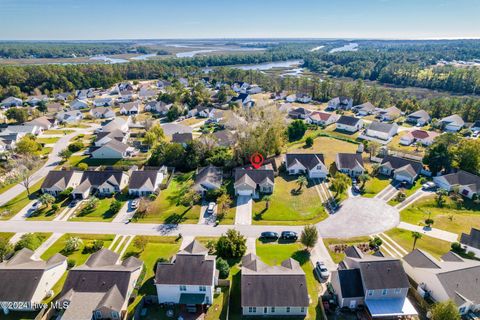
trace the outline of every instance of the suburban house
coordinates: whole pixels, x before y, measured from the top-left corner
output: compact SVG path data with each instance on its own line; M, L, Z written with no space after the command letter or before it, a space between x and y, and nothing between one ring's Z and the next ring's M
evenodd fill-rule
M42 101L44 102L48 101L48 96L46 95L37 95L33 96L29 96L25 102L31 106L35 106L42 102Z
M357 177L363 174L365 171L362 155L361 153L338 153L335 160L336 166L339 171L348 175L351 177Z
M297 108L289 110L288 114L289 116L290 117L294 119L306 119L311 113L311 111L302 107L298 107L300 108Z
M234 133L228 130L218 130L220 131L216 131L212 134L214 141L215 139L215 144L219 146L230 147L234 145L236 141Z
M320 179L325 179L328 174L328 170L325 165L324 158L323 154L307 153L287 153L285 156L285 163L286 169L289 175L298 175L305 174L308 178L313 179L317 178Z
M64 106L61 104L57 102L53 102L55 103L50 103L46 106L48 114L49 113L56 113L60 112L64 110Z
M118 129L117 129L107 132L100 132L96 134L96 139L94 143L95 148L96 147L100 147L108 143L113 140L116 140L123 143L126 143L128 139L129 135L129 132L125 133Z
M167 104L162 101L151 101L147 103L145 107L145 110L151 112L158 113L161 115L166 115L168 111L169 111L173 104Z
M113 99L109 97L105 97L107 98L98 98L93 101L93 105L96 107L105 107L112 106L113 104Z
M381 164L379 168L379 172L387 176L392 176L393 174L393 179L399 181L404 181L413 184L416 179L423 169L423 164L418 161L387 155L383 159Z
M43 130L47 130L51 128L57 124L57 120L55 119L47 118L46 116L42 116L38 118L36 118L24 124L29 125L37 126Z
M120 107L120 114L125 115L132 115L140 113L141 109L140 103L138 102L131 102L129 103L122 104L118 107Z
M83 115L80 111L76 110L72 111L62 111L57 113L56 115L56 119L61 123L75 123L80 121L83 119Z
M69 92L62 92L64 93L59 93L54 95L54 100L57 101L63 101L63 102L67 101L67 99L73 94Z
M352 109L353 105L353 99L346 97L338 97L331 99L328 103L327 109L332 110L348 110Z
M308 116L305 121L308 123L324 126L327 126L337 121L339 117L338 115L331 113L323 112L319 111L315 111L311 113Z
M407 116L405 121L408 123L418 126L423 126L427 124L431 121L431 117L427 111L423 110L419 110L412 113Z
M80 100L85 100L90 98L94 98L95 96L94 89L90 88L91 89L76 90L75 95L76 98Z
M235 178L234 187L236 195L245 196L252 196L255 198L259 197L259 193L265 194L269 194L273 193L274 185L274 171L272 167L264 165L258 169L253 169L237 168L235 171Z
M243 105L241 106L246 106L250 104L252 102L251 97L249 94L245 93L240 93L237 97L233 97L231 100L232 103L237 103Z
M372 103L368 102L362 104L354 106L352 109L358 116L366 116L371 115L375 113L376 108Z
M400 140L400 144L405 145L410 145L413 143L419 143L425 146L430 146L434 141L434 140L439 134L433 131L415 130L409 132L402 136Z
M158 303L172 303L182 305L189 311L195 312L200 311L205 311L205 307L212 304L214 295L214 288L218 281L218 272L216 269L216 256L208 255L208 250L199 242L195 240L181 250L175 255L169 263L158 263L155 276L155 283L158 299Z
M147 87L141 87L138 93L138 97L143 100L147 100L153 98L157 95L157 92L154 90Z
M20 250L10 259L0 263L0 301L4 314L8 314L10 310L15 311L32 311L36 308L29 304L40 304L60 278L61 278L67 269L67 258L60 254L56 254L46 261L35 257L33 251L26 248Z
M354 309L358 306L365 306L369 314L373 318L381 318L396 319L400 317L412 316L417 315L417 312L407 297L408 292L410 285L407 276L400 260L393 258L384 256L380 253L372 255L365 254L355 246L350 246L345 251L346 258L339 265L339 269L332 272L331 279L331 284L338 298L338 306Z
M465 259L452 252L449 252L441 257L441 260L436 259L428 253L418 249L416 249L403 257L403 264L406 272L415 284L417 292L421 295L427 297L436 302L442 302L452 300L458 307L459 314L463 315L471 311L476 311L480 310L480 292L479 288L480 274L480 261Z
M297 102L304 103L308 103L312 101L312 97L310 95L303 93L297 93L296 96L295 101Z
M199 108L198 111L198 116L203 118L207 118L211 119L218 120L223 117L223 111L215 108L205 107L207 108Z
M95 131L98 133L99 132L110 132L116 130L120 130L125 133L129 132L129 127L131 122L131 118L129 116L126 120L120 117L118 117L105 123L99 128Z
M336 129L346 131L352 133L356 132L362 128L363 126L363 120L355 117L342 115L337 121L336 124Z
M83 175L84 171L64 170L53 170L49 171L42 184L41 189L42 193L47 193L55 197L59 195L63 191L69 188L74 188L79 185Z
M73 110L87 109L88 107L88 106L87 102L82 100L76 99L69 103L70 107L70 109Z
M128 156L133 149L124 143L114 139L106 143L97 149L91 152L91 157L95 159L122 159Z
M238 93L246 93L247 89L251 86L248 83L244 82L235 82L232 86L233 91L237 92Z
M460 116L456 115L452 115L441 119L439 122L443 130L449 132L457 132L461 130L465 125L464 121Z
M398 130L398 125L395 123L392 124L375 121L372 121L365 131L364 135L361 137L368 139L368 138L379 139L385 141L389 141L393 138L392 137L396 135Z
M125 91L120 92L118 97L117 100L118 103L126 103L130 102L134 100L134 92L132 91L127 90Z
M278 266L270 266L263 262L255 255L251 253L242 258L241 277L241 295L240 299L243 316L306 316L310 300L308 293L305 273L298 262L291 258L284 261Z
M223 171L221 168L213 166L214 165L209 165L209 166L197 169L195 179L193 184L192 189L199 193L203 194L210 190L215 190L220 188L222 184L223 176Z
M36 125L24 124L22 125L10 125L0 131L0 135L3 135L20 134L21 136L22 137L28 134L33 135L38 135L42 133L44 129Z
M392 121L398 118L401 114L401 110L394 106L393 106L386 109L383 109L379 110L376 117L380 119L382 121Z
M115 117L115 113L111 108L107 107L97 107L90 110L90 115L95 118L100 119L110 119Z
M69 272L62 290L57 301L68 303L68 308L64 309L57 319L62 320L78 320L123 319L126 315L128 303L142 270L143 262L135 257L130 257L120 262L121 258L119 254L104 248L91 255L83 265L72 268Z
M263 91L261 87L255 84L251 85L247 90L247 93L250 94L257 94L262 92Z
M438 187L447 191L450 192L457 188L459 193L460 194L470 199L471 199L480 192L480 177L474 174L461 170L457 171L457 172L435 177L434 176L433 180Z
M171 136L175 133L192 133L193 131L193 129L191 127L184 125L176 123L166 123L162 125L162 127L164 131L165 136L173 137Z
M86 199L91 194L97 194L103 196L109 196L121 191L128 185L129 177L127 174L119 170L107 170L103 171L83 171L80 182L72 191L72 197L78 199Z
M162 80L158 80L156 84L156 86L160 89L165 89L167 87L171 86L171 82L170 81Z
M471 234L462 233L460 239L460 243L462 247L462 248L466 250L466 252L473 252L477 258L480 258L480 229L472 227L470 233Z
M130 195L142 197L143 196L147 196L157 192L164 178L167 174L167 168L164 166L157 170L147 169L149 170L136 170L131 173L128 185L128 190Z
M23 103L22 99L15 97L7 97L1 101L0 106L4 107L5 108L15 107L19 107L23 105Z
M189 132L185 132L187 133L174 133L172 136L171 142L174 143L178 143L183 145L184 147L193 140L193 134Z

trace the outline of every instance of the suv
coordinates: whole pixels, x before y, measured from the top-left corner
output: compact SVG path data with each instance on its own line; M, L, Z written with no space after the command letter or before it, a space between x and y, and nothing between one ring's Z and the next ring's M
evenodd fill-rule
M210 202L208 205L206 212L209 214L213 214L214 212L214 211L216 204L215 202Z
M270 239L277 240L279 238L278 233L274 232L262 232L260 236L261 239Z
M132 201L131 204L131 208L133 209L137 209L139 201L136 199Z
M35 211L39 209L41 205L42 204L38 201L37 201L32 205L31 210Z
M329 277L330 273L324 263L320 261L317 261L315 267L315 271L319 277L325 279Z
M436 187L435 183L430 181L431 182L426 182L426 183L422 185L422 189L425 190L431 190L435 188Z
M283 231L280 238L286 240L297 240L298 238L297 233L292 231Z

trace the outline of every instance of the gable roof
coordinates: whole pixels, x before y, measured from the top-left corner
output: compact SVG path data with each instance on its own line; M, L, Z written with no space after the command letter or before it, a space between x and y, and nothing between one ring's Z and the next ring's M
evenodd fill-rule
M336 162L338 169L353 169L358 166L364 168L364 165L362 155L358 153L338 153L337 155Z
M193 139L193 134L190 132L187 132L183 133L174 133L172 136L172 142L177 143L187 143L192 141Z
M339 119L338 118L337 124L341 124L349 126L354 126L358 124L361 120L361 119L355 117L342 115Z
M274 181L274 173L273 169L259 168L261 169L252 169L237 168L235 171L235 185L242 183L246 183L252 186L252 187L256 187L256 185L260 184L266 180L269 180L273 185Z
M385 133L390 133L392 129L393 129L399 126L395 124L386 123L377 121L372 121L368 128L368 130L370 130Z
M384 258L380 258L379 260L374 260L362 261L359 263L359 267L362 277L364 286L366 290L386 289L403 288L409 288L409 282L400 260Z
M388 155L384 157L382 161L381 166L385 166L390 168L394 170L399 169L403 169L407 166L409 165L416 174L419 174L423 168L423 164L420 162L404 158L397 157L395 156Z
M157 170L137 170L132 172L130 176L128 188L131 189L137 189L141 188L145 186L148 186L153 189L155 187L157 178L159 171Z
M440 121L441 123L448 124L452 124L460 126L463 126L465 123L463 119L458 115L455 114L450 116L442 118Z
M428 121L431 119L431 118L428 112L424 110L419 110L417 111L412 113L407 116L407 118L414 119L422 119Z
M43 182L41 186L41 189L47 188L46 189L52 188L54 186L55 186L61 189L66 189L70 180L75 172L72 170L58 170L56 171L49 171Z
M203 255L203 256L207 255L209 250L204 246L197 240L194 240L189 244L182 250L177 254L186 254L199 255Z
M155 284L174 285L200 285L211 286L214 284L215 264L215 256L195 254L177 254L172 263L161 263L157 264L155 279Z
M425 253L424 251L417 249L415 249L403 257L403 260L409 264L410 266L418 268L436 268L436 269L440 268L440 267L436 262L430 255Z
M220 188L222 183L223 173L222 169L214 166L210 164L209 166L198 169L196 175L193 187L193 189L198 190L204 190L203 185L206 183L216 186L216 188Z
M331 113L317 111L313 111L309 116L312 120L319 121L326 121L332 117L335 116Z
M470 233L471 234L468 234L462 233L460 241L461 244L467 245L474 248L480 249L480 229L479 229L472 227Z
M102 148L106 148L111 149L120 153L124 153L129 147L128 145L124 143L114 139L105 144L98 149L93 152L97 151Z
M375 110L377 108L369 101L362 104L355 106L354 108L358 110L362 110L364 111L371 112Z
M473 192L477 192L480 191L480 176L475 175L471 173L461 170L460 170L455 173L452 173L444 175L441 177L444 179L451 185L455 185L468 186Z
M291 165L292 165L298 162L299 163L307 169L309 170L313 169L317 166L320 165L324 167L325 167L324 158L323 154L315 153L287 153L286 156L286 164L288 169Z
M338 275L343 299L344 298L349 298L364 297L364 290L362 282L361 274L359 269L348 269L344 270L338 270Z

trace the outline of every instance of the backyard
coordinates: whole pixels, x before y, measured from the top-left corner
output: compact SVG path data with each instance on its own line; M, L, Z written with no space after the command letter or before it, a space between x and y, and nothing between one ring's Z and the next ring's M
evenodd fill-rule
M178 174L174 176L167 189L161 190L159 195L152 203L145 216L137 219L139 220L136 222L147 223L166 223L170 224L187 223L197 223L200 215L200 205L196 204L191 207L186 206L181 203L183 197L189 188L189 182L192 181L193 176L193 172L189 173L183 174Z
M480 226L480 205L475 203L471 200L465 199L462 205L458 205L450 198L446 196L443 198L447 201L442 207L438 207L434 196L432 196L427 198L421 199L400 212L402 222L403 221L417 225L424 225L424 221L429 217L435 221L432 227L459 234L463 232L469 233L472 226Z
M139 155L131 158L119 159L96 159L92 158L88 155L73 155L67 160L67 164L74 167L78 166L80 163L84 163L90 166L122 166L143 165L147 160L146 156Z
M270 199L267 210L265 198L253 201L253 207L252 211L254 224L278 224L299 225L319 222L327 218L328 216L324 209L316 189L311 181L298 192L297 176L290 176L282 174L275 178L275 184L274 191Z

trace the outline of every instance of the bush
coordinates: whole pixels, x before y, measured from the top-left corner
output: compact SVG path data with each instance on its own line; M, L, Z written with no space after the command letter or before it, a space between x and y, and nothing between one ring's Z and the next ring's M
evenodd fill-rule
M32 233L28 233L23 235L19 241L15 244L15 251L18 251L24 248L27 248L33 251L37 249L41 244L45 238L46 237L36 234Z
M119 212L122 207L122 202L118 200L113 200L110 206L110 210L112 214L115 214Z
M305 141L306 148L307 147L312 147L314 143L314 139L311 137L307 137Z
M61 192L60 191L59 197L62 199L64 199L71 195L71 194L73 190L73 188L71 187L69 187L66 189Z
M219 276L221 279L225 279L226 278L229 276L230 268L227 262L228 261L226 261L220 257L218 259L217 257L216 264L217 269L219 272Z
M76 141L68 145L68 150L72 152L73 153L81 150L84 146L83 142L81 141Z
M79 163L78 165L78 169L82 171L84 171L88 170L88 165L85 163Z
M76 264L76 260L72 259L68 259L67 262L67 269L69 269L73 268Z
M52 204L51 209L55 212L57 212L58 208L59 210L59 205L57 204Z
M101 240L94 240L86 244L82 251L83 254L89 254L94 253L100 250L104 246L104 242Z
M402 202L406 199L406 195L405 192L401 191L396 195L396 198L395 198L397 202Z
M229 229L226 234L221 236L217 242L216 247L216 251L219 256L226 259L231 258L238 258L242 257L245 253L247 248L246 245L246 238L237 231L233 229Z
M465 253L466 250L463 248L462 248L461 244L457 242L453 242L451 245L451 250L456 253L462 254Z

